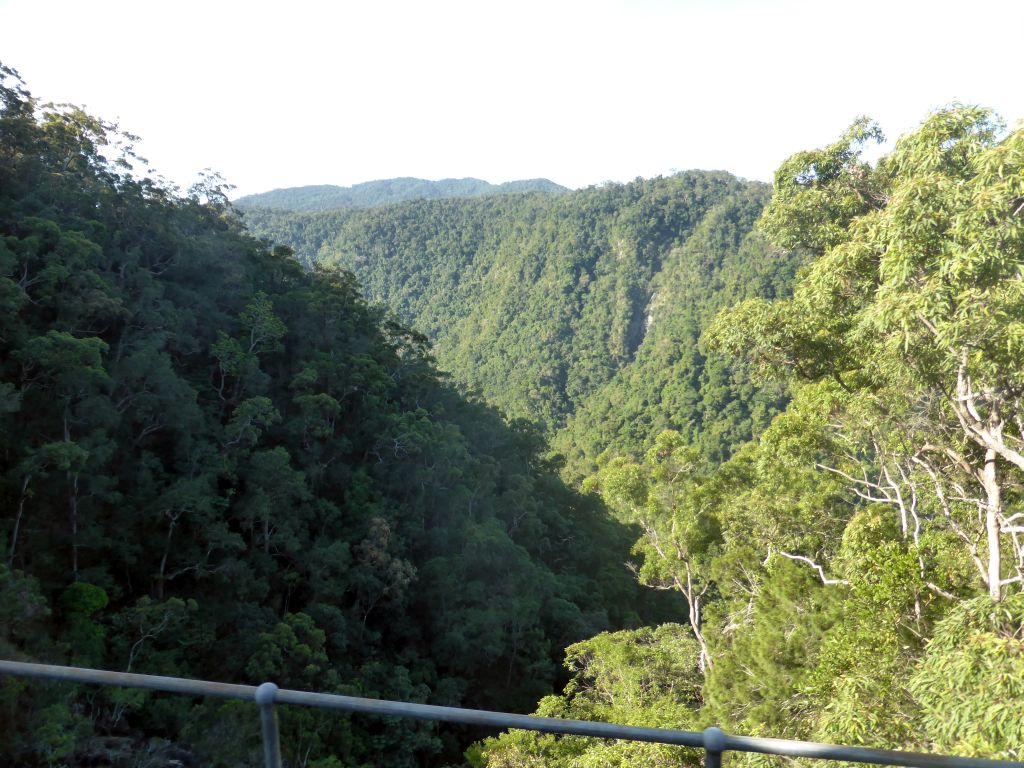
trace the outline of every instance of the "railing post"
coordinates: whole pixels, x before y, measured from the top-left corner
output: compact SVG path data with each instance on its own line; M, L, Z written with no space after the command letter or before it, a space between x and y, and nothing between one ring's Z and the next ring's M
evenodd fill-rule
M705 762L705 768L721 768L722 760L722 753L725 747L726 735L722 729L715 727L708 727L703 732L703 740L706 753Z
M254 698L260 709L265 764L265 768L281 768L282 763L281 758L278 722L274 704L278 690L278 686L271 682L266 682L257 687Z

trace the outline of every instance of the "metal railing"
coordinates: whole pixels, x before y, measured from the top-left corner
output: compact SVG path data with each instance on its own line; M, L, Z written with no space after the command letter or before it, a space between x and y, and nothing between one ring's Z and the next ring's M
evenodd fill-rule
M199 680L0 660L0 675L23 677L151 690L180 694L252 701L259 707L266 768L282 768L276 705L283 704L341 710L350 712L491 727L499 730L518 729L557 734L638 741L705 749L705 768L721 768L722 752L735 751L880 765L909 766L916 768L1024 768L1024 762L933 755L898 751L833 745L792 740L729 735L714 726L699 732L625 726L607 723L530 716L506 713L281 689L270 681L258 686L230 684Z

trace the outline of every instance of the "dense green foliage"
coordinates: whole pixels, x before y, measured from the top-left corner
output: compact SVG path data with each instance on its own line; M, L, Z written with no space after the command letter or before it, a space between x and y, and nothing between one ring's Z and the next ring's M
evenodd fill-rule
M792 253L771 248L752 227L768 197L764 185L743 182L725 173L695 172L623 185L613 184L557 196L539 194L470 200L419 201L365 212L345 211L286 217L263 211L246 212L246 225L264 237L291 245L305 262L340 265L357 275L369 299L383 303L432 341L440 366L468 391L477 392L512 416L539 422L577 477L590 471L598 454L610 445L638 452L657 429L674 428L719 461L761 429L782 402L778 392L756 388L722 356L705 350L698 340L716 310L748 297L784 295L798 260Z
M562 193L568 189L545 179L517 180L494 185L476 178L448 179L433 181L405 177L366 182L347 187L331 185L314 185L275 190L241 197L233 202L241 208L258 207L297 212L311 212L342 208L370 208L417 199L431 199L482 196L531 192Z
M662 432L641 460L609 452L587 483L620 518L640 525L641 582L683 595L703 677L699 695L675 700L674 711L654 699L632 702L624 711L591 710L594 716L688 727L715 723L735 732L1021 760L1024 715L1021 659L1024 655L1024 502L1022 326L1024 315L1024 128L1007 133L986 110L958 106L933 114L873 167L859 158L864 144L881 137L877 127L861 119L833 145L793 156L780 168L760 228L779 247L806 249L813 256L788 299L751 298L717 316L704 341L735 356L758 377L788 382L794 397L761 436L716 467L677 432ZM619 764L596 743L554 747L542 737L509 733L486 743L472 758L493 766ZM618 663L618 680L634 680L671 641L618 632L591 646L587 670ZM572 712L578 695L569 687L562 696L541 701L541 712ZM631 762L652 765L691 764L693 756L646 753ZM736 755L732 764L787 764L781 759ZM693 667L674 672L681 691L693 690ZM636 646L636 659L625 657L616 645ZM577 651L570 649L568 668L578 673Z
M697 727L696 708L700 701L701 677L697 669L698 649L687 629L673 623L657 627L600 635L566 649L566 665L573 675L562 696L551 696L541 700L536 713L548 717L604 721L639 727ZM489 739L467 752L471 764L505 768L517 768L568 765L590 768L650 766L699 765L698 751L654 744L575 737L540 736L529 732L513 732L497 739Z
M622 566L629 542L596 512L595 503L565 487L541 457L543 443L534 431L456 393L437 375L422 335L405 329L362 301L352 275L334 270L305 271L284 249L269 251L244 233L217 185L199 185L182 197L132 172L130 138L75 108L38 105L7 69L0 86L0 339L0 643L6 656L123 670L346 692L441 703L524 708L553 688L563 647L607 629L637 624L642 603ZM100 734L162 736L180 739L212 766L252 761L257 720L250 708L133 692L81 690L4 680L0 688L0 751L9 765L88 763ZM414 765L459 747L451 732L423 724L350 721L333 713L283 712L284 742L290 764L323 765L331 754L350 764Z
M132 171L131 137L73 107L41 106L3 69L0 125L0 643L4 656L453 704L537 711L544 715L692 729L718 724L731 732L1022 759L1024 707L1024 128L1007 132L987 110L958 106L935 113L872 166L860 154L881 132L863 119L830 146L796 154L779 168L772 193L723 173L693 173L556 195L536 193L299 214L250 208L244 225L299 252L253 240L214 178L181 196ZM139 751L166 736L212 766L254 763L259 742L251 705L202 703L135 692L86 690L6 680L0 684L0 754L14 765L101 764L111 736ZM477 733L284 709L281 728L291 766L449 764ZM699 752L512 732L475 744L464 755L472 766L699 766ZM564 485L552 447L584 481L580 493ZM732 765L788 765L775 757L729 755Z

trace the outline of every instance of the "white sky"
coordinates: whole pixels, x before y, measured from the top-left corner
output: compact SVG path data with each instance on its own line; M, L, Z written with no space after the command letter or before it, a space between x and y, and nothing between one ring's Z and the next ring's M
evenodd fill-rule
M770 180L774 168L792 152L830 142L860 113L878 119L891 138L911 128L931 110L955 100L992 106L1011 123L1024 116L1023 49L1024 3L1020 0L781 2L730 0L545 0L393 0L256 2L132 0L0 0L0 61L19 70L32 92L44 100L74 102L142 137L141 152L157 171L185 187L207 166L222 173L243 194L310 183L348 184L398 176L431 178L474 176L493 182L544 176L571 188L692 168L725 169L747 178Z

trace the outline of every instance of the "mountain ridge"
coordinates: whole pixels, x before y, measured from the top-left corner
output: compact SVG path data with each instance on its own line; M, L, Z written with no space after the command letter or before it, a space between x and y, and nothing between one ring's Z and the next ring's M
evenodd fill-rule
M560 194L571 190L544 178L516 180L495 184L473 177L430 180L413 177L398 177L364 182L345 187L336 185L307 185L283 188L242 196L232 202L240 208L262 207L307 213L343 208L363 209L421 199L440 199L537 192Z

